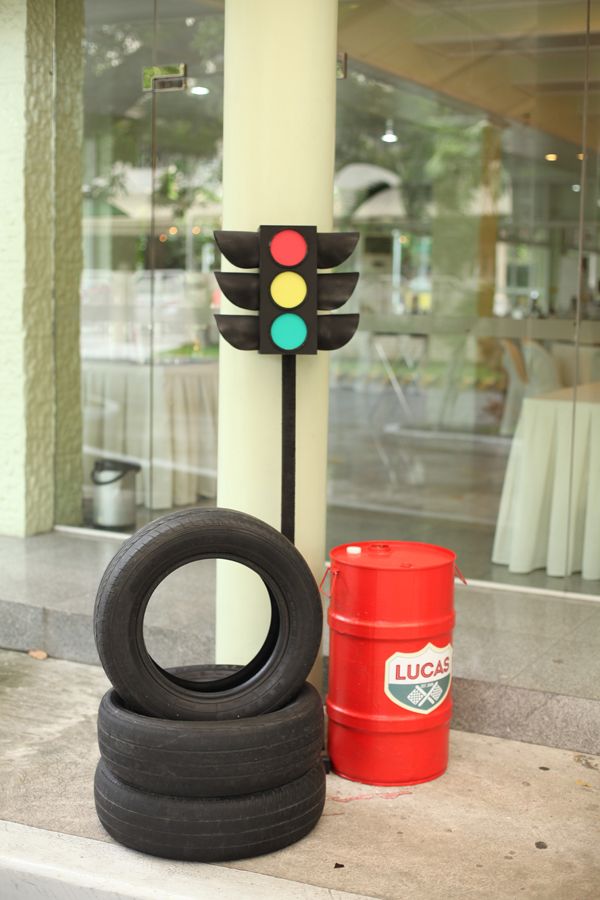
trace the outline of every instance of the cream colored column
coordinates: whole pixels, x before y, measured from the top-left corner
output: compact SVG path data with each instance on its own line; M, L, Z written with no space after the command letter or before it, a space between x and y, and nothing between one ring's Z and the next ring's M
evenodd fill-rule
M79 385L79 283L81 267L81 176L83 0L0 0L0 33L3 51L0 55L0 88L3 100L3 123L0 129L0 199L6 238L3 245L2 294L0 305L0 534L26 535L51 529L55 521L78 523L81 510L81 419Z
M51 528L54 520L54 406L53 279L53 94L54 4L41 0L0 0L0 89L3 111L0 133L0 205L3 220L2 287L0 314L0 534L24 535Z
M321 230L332 230L335 124L337 0L226 0L225 16L224 169L223 229L254 230L261 224L314 224ZM221 340L219 426L218 505L246 511L279 528L280 523L281 435L281 358L237 351ZM328 398L328 355L321 353L313 357L297 357L297 459L296 544L318 579L323 570L325 537ZM254 574L226 561L218 564L217 590L216 661L242 664L254 654L266 632L270 613L264 589ZM242 312L223 300L223 312Z

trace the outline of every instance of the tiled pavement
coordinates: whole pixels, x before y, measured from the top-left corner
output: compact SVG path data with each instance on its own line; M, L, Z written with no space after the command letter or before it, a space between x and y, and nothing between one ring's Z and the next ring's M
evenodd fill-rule
M454 636L456 727L592 752L600 750L600 633L600 605L590 599L561 598L513 591L456 586L457 625ZM95 592L105 566L120 545L115 539L103 535L81 536L57 532L26 539L0 538L0 647L23 650L40 647L52 656L84 662L98 662L92 635L92 615ZM151 652L162 665L186 664L212 661L214 626L214 563L203 560L169 576L149 604L145 636Z
M266 856L213 866L152 859L117 846L102 829L95 814L92 792L93 773L98 757L95 719L99 700L108 683L100 668L59 660L37 661L21 653L0 652L0 897L103 898L139 897L145 900L182 900L198 896L245 897L266 900L315 900L322 897L346 898L346 892L389 900L476 898L551 900L597 900L600 880L597 827L600 756L452 731L448 773L430 783L401 788L375 788L328 775L325 813L313 832L297 844Z

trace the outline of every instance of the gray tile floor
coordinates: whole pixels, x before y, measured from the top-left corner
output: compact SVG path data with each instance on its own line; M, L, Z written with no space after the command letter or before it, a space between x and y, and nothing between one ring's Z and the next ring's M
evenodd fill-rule
M522 587L572 593L589 594L594 597L600 597L600 580L584 580L577 572L566 578L549 577L543 569L524 575L510 573L507 566L495 565L490 562L494 535L494 527L485 523L463 522L429 516L417 516L410 512L393 512L385 510L358 509L329 502L328 513L327 546L332 547L338 544L361 540L414 540L449 547L457 553L457 562L462 572L470 579L514 586L517 591Z
M577 572L565 578L548 576L545 570L537 570L528 574L512 574L507 567L490 563L494 534L494 526L481 522L459 521L406 511L360 508L330 498L327 513L327 531L326 544L327 550L339 544L363 540L414 540L449 547L456 552L459 566L468 579L514 586L517 591L521 587L590 595L600 598L600 580L584 580ZM149 511L139 506L137 528L166 511ZM214 501L200 501L198 505L213 506Z
M418 540L449 546L457 552L462 571L471 579L600 596L600 580L586 581L577 573L567 578L550 578L543 569L523 575L510 574L507 566L492 565L491 556L496 522L511 439L497 436L498 424L486 410L491 398L485 392L463 391L460 401L470 415L462 420L450 417L439 431L426 407L436 391L405 384L403 405L380 372L381 378L351 383L333 379L330 400L328 496L329 508L328 548L346 541L377 538ZM165 511L138 508L138 527ZM91 521L89 502L86 508L86 521Z
M566 578L552 578L542 569L523 575L510 574L507 567L491 563L495 527L511 440L493 436L494 426L479 409L476 416L479 434L453 431L447 425L442 432L428 428L419 407L423 398L417 389L405 388L407 407L403 409L389 386L375 381L360 389L341 383L331 389L330 400L327 547L358 539L401 539L425 541L450 547L457 552L461 569L471 579L600 596L600 580L583 580L578 572ZM139 507L138 527L161 513ZM471 399L476 406L482 399L474 394Z
M466 420L450 416L439 431L431 424L435 421L425 407L435 391L413 385L403 386L403 404L388 384L380 379L363 385L339 383L330 393L329 461L329 525L328 546L350 540L388 538L418 540L449 546L458 553L460 567L468 578L539 588L600 595L600 580L585 581L577 572L568 578L550 578L543 569L524 575L512 575L506 566L492 564L491 557L495 528L511 439L497 436L498 424L486 413L486 392L466 391L461 396L463 405L471 405Z
M403 509L437 518L495 525L511 439L498 438L486 433L474 434L452 430L453 423L439 430L422 420L417 409L423 397L416 389L404 388L406 406L402 406L390 386L374 383L362 390L349 386L340 386L330 392L329 457L329 484L331 500L359 508L365 505L391 512Z
M457 627L455 633L456 676L585 698L600 699L600 605L593 600L561 598L504 590L483 589L456 584ZM89 662L96 659L91 627L94 596L104 568L119 547L119 542L106 536L79 536L56 532L26 539L0 538L0 646L19 650L39 645L55 656ZM202 560L172 574L155 593L149 605L145 633L150 648L162 665L212 661L213 655L214 611L214 563Z

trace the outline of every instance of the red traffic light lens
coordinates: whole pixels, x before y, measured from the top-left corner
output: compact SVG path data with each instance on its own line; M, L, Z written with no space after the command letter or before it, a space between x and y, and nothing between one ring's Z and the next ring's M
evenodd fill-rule
M271 255L276 262L283 266L293 266L298 264L303 261L307 254L308 249L305 238L297 231L290 229L284 229L276 234L272 239L270 243L270 249Z

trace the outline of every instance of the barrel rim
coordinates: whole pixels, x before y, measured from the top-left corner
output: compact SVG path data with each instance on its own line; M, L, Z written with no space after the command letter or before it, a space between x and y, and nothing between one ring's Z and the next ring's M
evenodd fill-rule
M390 571L420 572L443 567L450 564L454 565L458 555L448 548L425 542L393 540L373 540L371 541L350 541L332 548L329 553L330 560L343 565L355 568L376 569L383 569ZM382 557L366 560L363 554L350 556L346 553L343 559L339 558L346 547L359 547L363 548L383 544L391 545L397 547L398 545L425 548L447 554L447 558L435 563L407 568L402 565L381 565Z

